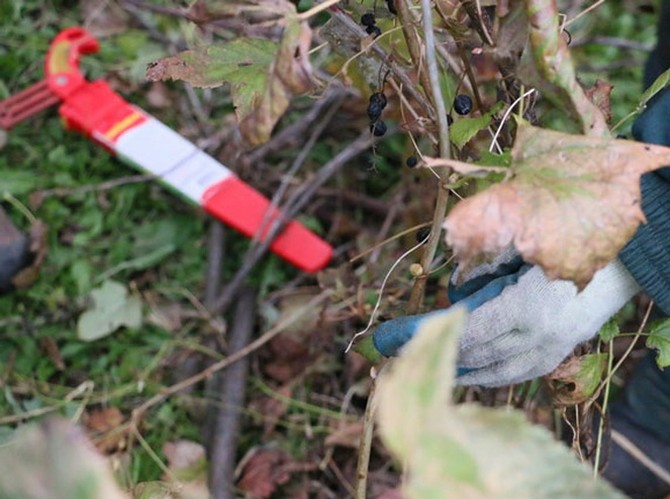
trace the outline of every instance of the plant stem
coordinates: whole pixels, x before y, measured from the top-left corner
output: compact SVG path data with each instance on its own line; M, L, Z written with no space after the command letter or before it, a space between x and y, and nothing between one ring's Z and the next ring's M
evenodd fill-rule
M435 53L435 42L433 28L432 6L430 0L421 0L424 37L425 43L425 56L430 88L430 93L438 124L439 154L441 158L450 159L449 128L446 115L444 99L441 90L440 85L438 65ZM422 303L430 267L435 255L442 233L441 227L445 216L450 192L444 186L450 173L449 169L443 169L438 174L440 178L438 194L434 211L430 235L425 247L421 262L424 273L415 280L411 293L407 312L411 314L418 312Z
M535 64L541 76L569 107L572 114L579 120L584 134L594 136L608 136L609 132L603 113L588 98L577 80L574 66L567 46L561 35L558 20L558 9L555 0L525 0L529 23L529 39Z
M363 430L358 450L357 473L357 478L354 499L366 499L368 470L374 431L374 417L377 404L376 391L376 377L373 377L371 383L369 394L363 421Z
M613 340L608 341L608 351L609 349L608 357L607 382L605 386L602 409L598 429L596 444L596 448L594 468L594 477L597 477L599 471L602 446L602 441L609 397L611 382L610 384L613 364Z

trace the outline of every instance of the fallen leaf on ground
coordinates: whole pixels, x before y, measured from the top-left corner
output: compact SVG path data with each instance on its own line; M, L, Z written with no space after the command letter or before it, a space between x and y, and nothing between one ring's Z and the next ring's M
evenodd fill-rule
M118 450L127 433L126 431L113 431L123 423L124 417L120 410L116 407L112 406L87 412L84 419L84 423L92 434L91 436L97 449L104 453Z
M309 471L318 466L310 463L301 463L296 461L285 451L277 449L256 448L244 464L238 486L242 490L249 495L262 498L269 498L280 485L287 483L294 472Z
M445 220L446 240L465 269L469 269L513 243L527 262L541 265L550 279L569 279L583 289L597 270L609 263L633 235L639 223L645 220L640 204L639 175L670 163L670 148L624 140L567 134L520 124L512 153L511 178L457 204ZM453 161L455 167L462 163Z
M273 397L265 395L251 403L251 408L263 417L263 435L267 438L272 434L279 420L287 412L288 405L284 398L289 399L292 394L292 387L293 383L287 383L274 391L280 397Z
M91 292L93 306L79 317L77 328L78 338L87 341L92 341L107 336L121 327L126 326L132 328L138 328L142 322L142 308L140 299L136 296L129 296L128 292L124 285L108 279L102 285Z
M179 470L188 468L193 465L198 463L204 459L206 454L205 449L200 443L182 439L172 442L166 442L163 446L163 451L168 461L168 465L171 470Z
M50 336L47 336L40 338L39 343L40 348L44 354L48 356L58 370L61 371L65 370L65 365L59 348L54 338Z

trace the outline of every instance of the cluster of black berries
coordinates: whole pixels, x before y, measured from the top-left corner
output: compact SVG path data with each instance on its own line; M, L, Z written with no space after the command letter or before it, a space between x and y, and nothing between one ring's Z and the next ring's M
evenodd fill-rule
M382 34L381 30L376 24L376 20L374 15L371 11L366 13L361 16L361 23L365 28L366 32L376 38Z
M387 104L387 98L383 92L375 92L370 97L367 112L370 122L370 130L374 136L383 136L387 130L387 126L380 118L383 110Z

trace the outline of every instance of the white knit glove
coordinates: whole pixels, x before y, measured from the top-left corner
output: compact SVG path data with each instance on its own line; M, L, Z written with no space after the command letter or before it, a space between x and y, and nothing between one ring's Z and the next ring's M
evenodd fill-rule
M553 370L572 352L576 345L593 337L607 320L615 314L640 288L620 261L615 260L597 273L587 287L580 293L571 281L549 281L539 266L534 266L519 278L517 283L505 287L501 293L474 309L469 316L465 330L460 339L458 362L459 372L464 373L456 379L459 384L468 385L499 386L520 382L540 376ZM462 300L466 303L472 296Z

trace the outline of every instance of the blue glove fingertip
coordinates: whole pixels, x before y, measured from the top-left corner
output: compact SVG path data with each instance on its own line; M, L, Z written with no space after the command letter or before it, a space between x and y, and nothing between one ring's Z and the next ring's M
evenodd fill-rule
M416 333L419 323L425 315L417 315L415 316L408 316L400 317L384 322L377 327L373 334L373 342L376 349L383 355L387 357L395 356L398 352Z

